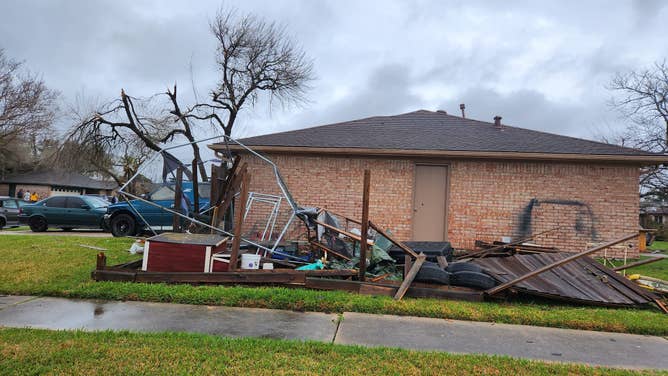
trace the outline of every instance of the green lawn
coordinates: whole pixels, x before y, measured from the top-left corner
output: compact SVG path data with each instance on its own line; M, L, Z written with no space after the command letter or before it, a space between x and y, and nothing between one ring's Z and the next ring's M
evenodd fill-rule
M478 355L457 355L439 352L420 352L386 348L369 348L320 343L263 339L232 339L198 334L105 332L55 331L28 329L0 329L0 374L71 374L94 375L148 374L183 375L211 374L298 375L547 375L619 375L662 374L657 371L632 371L514 359L509 357Z
M665 258L664 260L632 268L627 269L626 272L627 275L634 274L639 274L652 277L657 278L668 281L668 258ZM641 257L641 261L642 260L646 259L650 257Z
M664 251L661 253L668 253L668 241L656 241L656 240L647 248L650 250L657 250Z
M26 231L31 229L27 226L17 226L19 227L6 228L0 229L0 231Z
M626 269L625 274L628 275L635 274L639 274L656 278L664 280L668 280L668 258L663 259L663 260L644 265L637 266L632 268ZM627 260L627 263L632 263L637 261L649 259L653 257L651 256L642 256L637 260ZM622 266L624 262L620 261L614 261L614 266ZM609 264L606 266L610 266Z
M90 273L95 265L95 257L98 251L79 246L85 244L109 249L106 253L109 265L132 260L137 258L126 253L133 240L126 239L49 236L7 235L0 237L0 294L28 294L118 300L132 300L282 309L305 311L341 312L349 311L417 316L544 326L657 335L668 335L668 315L661 314L658 310L611 309L528 302L500 303L490 302L478 303L444 300L406 298L400 301L395 301L389 297L361 295L339 291L322 291L273 287L240 287L151 284L107 282L95 282L90 279Z

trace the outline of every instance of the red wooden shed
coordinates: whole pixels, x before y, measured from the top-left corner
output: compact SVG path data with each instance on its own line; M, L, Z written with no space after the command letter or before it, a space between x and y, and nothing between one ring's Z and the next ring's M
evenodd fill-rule
M223 253L227 251L227 242L229 238L216 234L163 233L147 239L144 249L142 271L169 272L214 272L227 271L230 263L222 261L227 259Z

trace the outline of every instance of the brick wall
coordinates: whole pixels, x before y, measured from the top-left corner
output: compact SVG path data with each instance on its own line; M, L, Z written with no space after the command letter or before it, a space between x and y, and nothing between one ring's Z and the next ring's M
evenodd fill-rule
M406 160L372 159L358 158L341 158L306 156L295 157L284 155L269 155L268 157L278 166L282 176L295 200L301 206L315 206L357 219L361 218L361 207L364 169L371 169L370 210L370 217L375 223L390 228L394 234L403 239L411 239L412 188L413 184L413 162ZM268 164L255 157L251 158L247 157L244 161L249 163L249 169L251 173L251 191L276 194L280 192L272 171ZM245 223L243 234L255 233L263 227L263 222L258 220ZM254 210L258 219L268 211L259 212ZM286 218L283 212L280 218ZM282 206L287 210L287 204Z
M571 251L580 251L594 243L608 241L637 230L639 213L638 182L639 168L631 166L594 164L473 161L458 160L443 162L449 166L450 180L448 218L448 238L456 248L472 248L476 239L492 241L508 236L517 239L527 234L537 233L561 225L562 229L536 238L535 243ZM370 218L379 225L389 228L402 240L409 240L412 236L411 218L412 214L414 164L413 160L397 159L329 157L319 156L293 156L276 154L268 156L278 167L295 200L302 206L317 206L355 218L361 218L363 169L371 169ZM279 194L271 168L259 159L246 157L252 176L251 191ZM245 234L263 229L260 220L244 229ZM258 218L266 214L258 206L255 210ZM615 256L622 256L622 248L617 248ZM631 255L638 251L634 246Z
M639 168L631 166L595 164L456 161L451 164L451 182L449 202L449 240L458 246L466 248L472 247L474 239L499 240L501 236L510 236L516 239L528 234L541 232L559 226L565 226L558 230L537 238L535 242L542 245L555 246L563 250L580 251L595 243L609 241L638 230L639 206L638 184ZM623 256L623 247L617 247L607 255ZM634 245L631 254L637 253L636 242L629 242Z

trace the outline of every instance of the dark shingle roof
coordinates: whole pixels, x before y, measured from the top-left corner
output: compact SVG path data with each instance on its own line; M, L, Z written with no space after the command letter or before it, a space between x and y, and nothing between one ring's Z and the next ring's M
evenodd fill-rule
M78 173L54 170L48 171L40 171L14 175L6 177L6 179L0 181L0 183L12 183L25 184L46 185L95 189L113 189L118 186L115 182L109 181L96 180Z
M449 115L441 111L432 111L421 110L392 116L379 116L291 131L246 138L239 141L248 146L271 146L294 147L384 149L407 150L496 152L603 155L660 156L662 155L624 147L505 125L500 129L491 123Z

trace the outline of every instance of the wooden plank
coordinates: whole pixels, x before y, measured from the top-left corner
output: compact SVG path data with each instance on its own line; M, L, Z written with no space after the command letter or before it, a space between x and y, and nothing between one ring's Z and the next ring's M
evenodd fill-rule
M522 239L517 241L501 245L496 246L479 251L459 256L458 259L468 258L473 257L477 257L486 253L494 251L503 249L507 247L511 247L532 240L537 237L544 234L555 231L559 229L564 226L558 226L538 233Z
M425 260L426 260L426 256L422 253L417 257L415 262L404 279L402 283L396 293L394 297L395 300L399 300L402 299L407 290L410 286Z
M362 217L360 243L360 252L359 275L358 277L360 281L365 281L367 262L367 255L368 245L367 240L369 223L368 219L369 209L370 179L370 170L366 169L364 172L363 189L362 212Z
M293 284L298 283L302 284L305 283L306 273L289 273L271 270L268 270L264 273L224 272L203 273L201 272L183 272L179 273L159 272L136 272L135 279L136 282L157 283L218 283L245 283L254 284L277 283L289 283Z
M218 212L219 219L222 219L226 214L230 206L233 201L236 192L242 184L244 176L248 173L247 168L247 163L244 163L239 169L238 173L230 177L230 182L226 184L226 189L223 194L222 201L218 206L219 208L219 214Z
M323 290L339 290L353 292L359 292L360 284L359 282L347 280L340 280L321 278L306 278L305 287L314 289Z
M357 235L344 230L338 228L323 222L319 221L315 219L311 219L311 221L326 228L334 231L359 242L361 241L361 237ZM375 243L371 240L367 240L367 244L369 245L373 245Z
M359 288L359 294L368 295L395 296L397 288L388 286L381 286L369 284L361 284Z
M239 250L242 232L243 218L247 202L249 192L250 176L249 174L244 174L243 179L240 196L239 197L239 207L236 211L236 217L234 232L234 237L232 245L230 260L230 270L236 270Z
M136 272L129 271L115 270L94 270L91 274L92 278L97 281L111 281L134 282L135 280Z
M137 269L141 267L143 259L140 259L136 260L107 267L107 269Z
M104 252L99 252L97 255L96 266L96 270L102 270L106 268L106 256Z
M333 250L318 242L314 240L313 240L309 242L309 243L314 246L319 248L326 252L332 253L336 256L346 260L350 262L351 258Z
M386 283L375 283L344 280L338 280L322 278L316 278L306 277L305 288L324 290L338 290L368 294L375 295L383 295L394 296L399 287ZM479 291L475 291L463 288L459 288L439 286L433 288L421 286L410 286L404 296L411 297L417 297L447 299L452 299L468 301L483 301L484 297L483 293Z
M406 278L412 266L412 258L407 253L404 257L404 264L403 277Z
M659 308L663 313L668 314L668 308L659 298L653 297L652 298L652 299L654 302Z
M383 230L378 226L373 223L374 222L369 221L369 226L386 238L395 245L401 249L406 253L411 255L412 257L416 258L418 255L411 249L401 242L394 238L394 237Z
M577 259L615 245L622 242L635 238L638 234L632 234L592 248L557 261L555 262L528 273L515 279L502 284L484 292L488 295L493 295L513 286L514 285L527 279L549 270Z
M612 270L617 271L619 271L631 268L638 266L647 264L659 261L664 259L666 258L660 257L653 257L655 258L651 258L644 260L643 260L625 265L620 266L613 268L612 269Z
M174 199L173 210L180 213L182 208L181 205L183 193L182 189L183 175L183 168L181 165L177 167L176 174L176 180L174 194ZM172 226L173 228L173 232L181 232L181 217L175 214L174 213Z
M437 256L436 258L439 265L442 269L445 269L448 265L448 264L447 260L445 256Z
M196 157L192 162L192 172L193 198L194 196L193 205L193 210L195 213L199 213L199 188L198 175L199 163Z
M213 209L211 222L211 226L215 228L217 228L218 227L220 222L220 218L218 217L219 207L217 206L216 205ZM213 228L211 229L210 230L210 234L213 234L217 232Z
M371 282L378 282L384 279L393 274L394 273L386 273L381 275L370 279Z
M303 271L307 277L336 277L334 276L343 277L349 277L357 275L357 270L351 269L342 269L340 270L313 270ZM299 270L294 272L300 272Z
M341 217L350 222L360 225L363 223L359 220L351 218L336 212L331 211L331 210L328 209L326 210L329 214ZM325 209L320 209L323 210Z
M218 178L218 174L219 166L212 162L211 167L210 194L209 192L210 205L215 207L218 201L219 197L218 197L220 182Z

